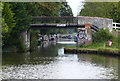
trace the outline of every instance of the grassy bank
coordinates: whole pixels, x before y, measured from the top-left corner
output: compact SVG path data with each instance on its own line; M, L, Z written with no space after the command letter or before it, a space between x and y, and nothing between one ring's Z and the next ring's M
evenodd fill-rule
M74 49L79 49L88 51L93 50L100 51L98 52L102 52L105 53L103 52L112 53L118 53L118 55L120 51L119 47L120 49L119 43L120 45L119 41L120 42L118 39L119 39L118 35L114 34L115 33L111 33L107 30L102 30L104 29L100 30L99 32L93 33L93 43L89 45L86 46L84 45L77 47L69 47L66 49L71 49L69 50ZM108 40L111 40L112 42L112 46L108 46Z

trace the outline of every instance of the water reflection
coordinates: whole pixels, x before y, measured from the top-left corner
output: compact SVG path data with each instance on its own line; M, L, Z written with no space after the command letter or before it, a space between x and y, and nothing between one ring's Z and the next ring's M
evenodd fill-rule
M118 61L117 57L111 57L96 55L82 54L84 55L68 54L64 54L64 49L62 49L66 46L70 46L68 45L64 45L56 44L58 45L52 44L51 44L44 48L39 48L35 51L33 52L16 54L12 53L6 54L4 52L3 57L3 63L2 72L3 70L2 77L4 79L117 79L118 77Z

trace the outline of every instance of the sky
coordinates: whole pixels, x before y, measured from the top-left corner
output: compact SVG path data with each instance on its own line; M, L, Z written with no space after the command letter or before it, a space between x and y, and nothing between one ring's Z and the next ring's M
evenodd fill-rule
M82 7L83 3L81 3L85 0L65 0L68 2L68 6L69 4L72 9L73 15L76 16L77 16Z

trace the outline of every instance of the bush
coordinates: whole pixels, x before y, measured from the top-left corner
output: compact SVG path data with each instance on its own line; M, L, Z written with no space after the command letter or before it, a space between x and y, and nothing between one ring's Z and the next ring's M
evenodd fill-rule
M30 41L31 47L30 46L31 50L33 50L37 48L38 42L37 37L33 36L31 38L31 43Z
M21 37L19 37L17 41L18 45L17 43L17 48L19 52L26 52L27 50L26 46L24 42L24 39Z
M22 37L16 35L15 37L11 35L10 36L6 36L3 41L3 46L1 47L5 50L2 51L6 50L4 51L13 52L25 52L27 50L25 45L24 40Z
M93 43L89 45L85 46L85 45L80 46L80 48L87 48L88 50L88 48L92 49L96 49L109 50L116 50L114 51L119 50L120 46L119 43L120 45L120 39L119 41L120 37L120 36L115 34L108 31L108 29L103 30L105 29L101 29L101 30L95 33L93 33ZM112 46L108 46L108 40L112 40ZM105 46L105 44L106 44L106 45Z
M111 34L108 29L102 29L97 32L93 34L93 42L95 43L99 43L105 41L112 40L113 38L112 32Z
M39 32L39 30L31 30L30 34L31 32L31 37L30 41L31 39L30 44L30 49L33 50L37 48L38 42L37 36Z

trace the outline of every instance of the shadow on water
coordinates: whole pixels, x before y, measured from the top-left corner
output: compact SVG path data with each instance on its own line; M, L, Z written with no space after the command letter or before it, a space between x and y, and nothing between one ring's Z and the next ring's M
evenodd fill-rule
M18 65L25 64L29 64L40 63L38 62L42 63L41 62L46 60L47 58L48 61L52 60L53 62L54 58L55 57L56 57L61 54L61 50L63 54L64 53L63 50L64 52L63 48L69 46L70 46L70 45L63 45L52 42L53 43L48 44L50 45L47 44L43 46L40 47L40 46L37 47L39 48L31 52L23 53L13 53L9 52L11 53L5 53L7 52L3 53L2 57L3 59L2 60L2 64L5 65ZM71 45L72 46L73 46L75 45Z

